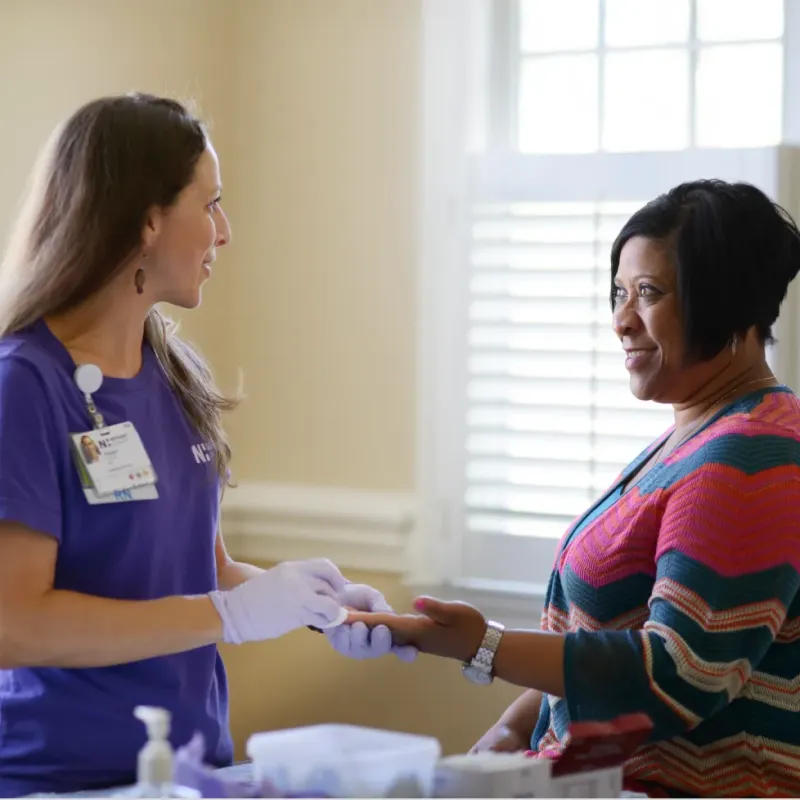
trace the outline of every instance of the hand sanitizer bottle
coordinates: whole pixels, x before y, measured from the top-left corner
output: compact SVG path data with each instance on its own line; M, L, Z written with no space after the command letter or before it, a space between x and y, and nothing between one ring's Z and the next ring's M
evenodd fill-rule
M147 706L139 706L134 709L134 715L146 725L148 740L138 755L137 768L137 782L135 786L121 793L128 797L145 798L200 798L200 793L195 790L175 785L173 781L173 750L168 738L171 724L171 715L166 709Z

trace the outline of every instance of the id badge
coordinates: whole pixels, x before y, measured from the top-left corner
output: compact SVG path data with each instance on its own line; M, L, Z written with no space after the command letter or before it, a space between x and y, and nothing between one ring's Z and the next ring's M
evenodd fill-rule
M73 451L85 493L90 490L98 502L114 502L131 499L151 499L148 497L134 497L132 493L141 494L140 490L148 488L154 490L157 477L143 444L132 422L125 422L90 431L70 435Z

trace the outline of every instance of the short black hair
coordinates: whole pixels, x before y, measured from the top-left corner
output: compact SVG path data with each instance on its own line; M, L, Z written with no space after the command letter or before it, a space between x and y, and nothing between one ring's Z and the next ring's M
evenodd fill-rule
M683 183L645 205L628 220L613 243L611 251L611 292L613 309L614 283L623 247L631 238L642 237L667 244L676 271L678 299L687 357L693 360L711 359L754 326L763 343L773 342L772 330L790 283L800 270L800 231L790 215L754 185L711 179Z

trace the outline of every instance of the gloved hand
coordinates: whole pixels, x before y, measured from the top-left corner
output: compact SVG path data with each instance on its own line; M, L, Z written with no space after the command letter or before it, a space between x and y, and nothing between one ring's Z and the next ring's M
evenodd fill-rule
M303 561L285 562L265 571L228 591L213 591L208 594L223 622L223 638L225 642L236 644L279 637L293 630L307 626L325 627L334 622L340 613L342 605L340 598L346 583L338 568L327 559L312 559Z
M416 658L417 652L416 648L409 646L393 646L391 632L384 624L371 629L362 622L342 625L325 632L328 639L336 651L343 655L360 660L380 657L392 652L403 661L410 663ZM393 611L381 593L372 587L366 585L347 583L340 595L342 605L358 611L383 612Z

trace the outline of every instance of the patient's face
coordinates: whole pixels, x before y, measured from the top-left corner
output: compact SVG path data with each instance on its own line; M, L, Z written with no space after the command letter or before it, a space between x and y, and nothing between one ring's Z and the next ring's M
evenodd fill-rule
M665 247L659 243L642 237L634 237L627 242L621 252L619 266L614 285L614 328L625 352L625 363L629 373L631 390L638 399L671 402L676 383L680 381L683 347L677 302L675 272Z
M660 241L634 236L623 247L615 280L613 326L625 352L625 365L629 372L631 392L639 399L675 404L690 403L720 369L725 353L710 360L687 363L677 283L677 276L668 246Z

